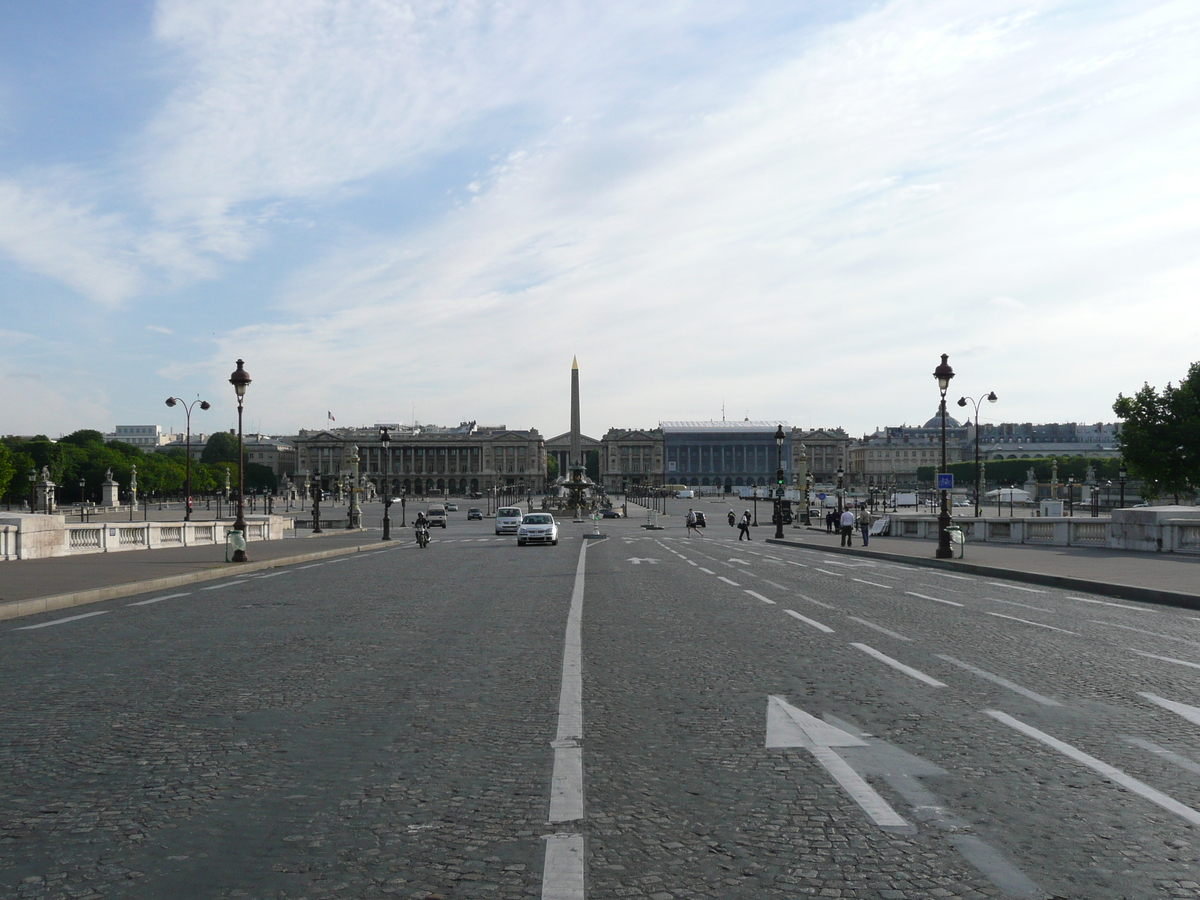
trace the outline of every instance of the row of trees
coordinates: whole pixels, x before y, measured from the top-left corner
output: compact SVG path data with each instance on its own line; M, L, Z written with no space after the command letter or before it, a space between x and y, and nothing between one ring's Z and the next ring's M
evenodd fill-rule
M139 493L143 495L183 496L187 456L181 448L164 453L145 453L140 448L117 441L105 442L101 433L94 430L81 430L55 441L40 435L28 440L10 438L0 439L0 500L10 504L29 498L30 486L27 475L48 468L51 480L58 485L57 496L60 503L77 502L80 498L79 480L85 481L84 495L91 501L98 501L102 484L109 469L123 490L128 489L132 467L136 464ZM228 472L231 485L237 485L237 437L219 432L209 439L199 461L193 460L191 467L192 495L197 497L223 490ZM277 481L272 468L246 461L244 472L246 491L276 490Z
M1124 421L1119 439L1130 476L1143 480L1142 494L1147 497L1172 496L1176 501L1200 487L1200 362L1192 364L1185 379L1176 387L1170 383L1160 392L1147 384L1130 398L1119 394L1112 409Z

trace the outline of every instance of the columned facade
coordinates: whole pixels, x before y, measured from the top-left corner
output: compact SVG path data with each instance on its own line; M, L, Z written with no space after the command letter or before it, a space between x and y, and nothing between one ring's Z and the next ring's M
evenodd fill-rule
M780 422L725 421L666 422L661 423L664 449L663 482L695 488L717 487L727 491L736 491L740 487L774 485L779 450L774 438ZM785 441L782 451L782 462L788 484L791 480L793 429L784 424Z
M601 442L600 467L600 481L605 490L611 493L621 493L634 486L657 487L663 485L663 434L661 429L643 430L629 430L612 428L607 432Z

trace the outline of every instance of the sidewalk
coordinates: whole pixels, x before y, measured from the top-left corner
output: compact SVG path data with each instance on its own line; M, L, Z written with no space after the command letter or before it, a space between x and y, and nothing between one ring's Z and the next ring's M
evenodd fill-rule
M1120 598L1200 609L1200 556L1025 544L967 543L963 559L957 559L958 547L954 546L955 558L950 560L935 559L936 541L907 538L872 536L867 547L862 546L860 533L856 531L853 548L840 548L840 537L815 527L801 528L785 527L783 541L773 539L774 525L758 529L758 536L777 546L795 546L807 549L937 568L941 570L1017 581Z
M309 560L398 545L395 539L384 546L380 531L344 530L311 535L302 531L299 537L273 541L254 541L247 544L248 563L225 563L225 545L203 545L174 549L138 550L0 562L0 620L232 576Z

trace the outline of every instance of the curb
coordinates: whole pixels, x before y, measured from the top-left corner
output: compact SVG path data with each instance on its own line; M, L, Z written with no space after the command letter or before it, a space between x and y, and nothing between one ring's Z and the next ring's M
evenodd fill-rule
M225 567L191 572L141 581L129 582L64 594L9 602L0 605L0 621L68 608L206 581L215 580L237 574L252 572L309 561L380 549L378 543L364 546L345 547L241 564L218 564Z
M1079 578L999 568L970 563L953 562L936 559L849 548L816 546L795 541L768 538L766 542L780 546L790 546L827 553L848 555L992 577L1051 587L1087 592L1122 599L1200 610L1200 596L1181 592L1102 582Z

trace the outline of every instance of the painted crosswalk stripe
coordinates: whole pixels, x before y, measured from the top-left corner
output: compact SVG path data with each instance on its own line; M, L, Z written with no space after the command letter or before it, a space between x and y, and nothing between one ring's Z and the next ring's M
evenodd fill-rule
M868 645L860 643L851 643L852 646L893 668L917 680L934 687L945 687L945 684L876 650Z
M825 633L833 633L833 629L817 621L807 617L791 609L784 609L785 613Z
M189 596L191 592L178 593L167 595L127 604L127 606L137 606L148 605L172 599Z
M764 596L752 590L745 590L745 593L767 604L775 605L775 601L767 598Z
M985 710L986 714L1013 729L1033 739L1090 768L1111 781L1175 814L1194 825L1200 825L1200 812L1149 786L1118 769L1074 747L1014 718L998 710Z
M907 591L904 594L944 604L962 608L964 604L930 596L915 592Z
M102 615L106 614L110 611L105 610L87 613L49 621L33 625L19 627L13 630L33 630Z

